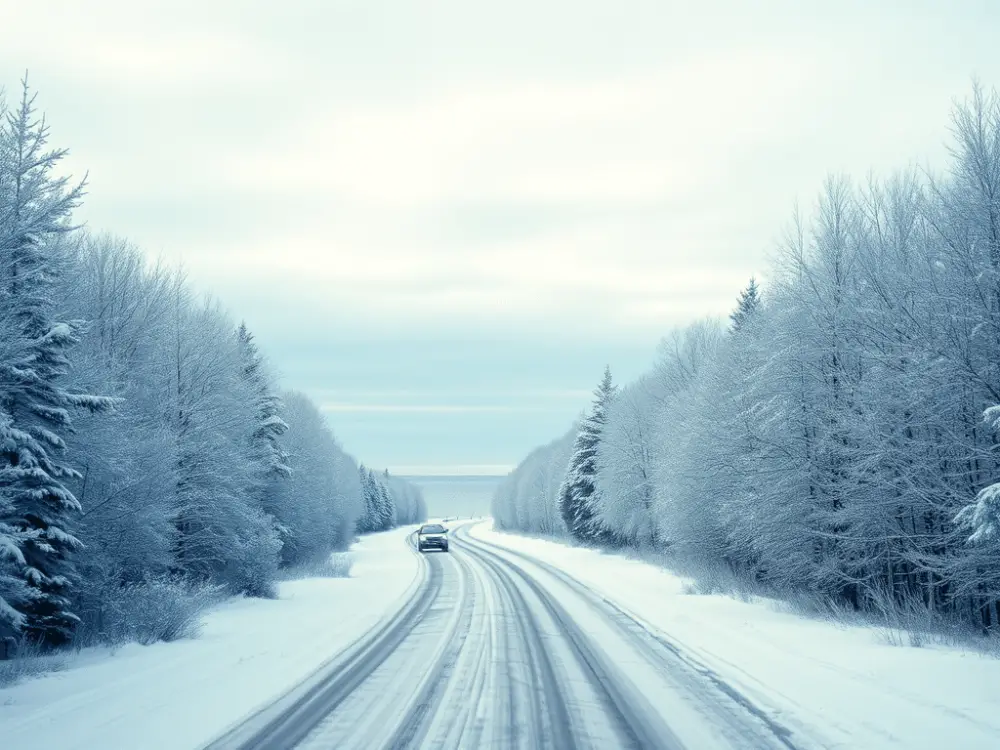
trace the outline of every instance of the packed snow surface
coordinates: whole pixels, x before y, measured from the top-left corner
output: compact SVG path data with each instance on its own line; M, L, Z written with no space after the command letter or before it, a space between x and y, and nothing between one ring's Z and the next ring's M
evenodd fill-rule
M452 523L452 553L417 557L405 539L411 528L367 536L354 550L357 562L351 579L315 579L285 583L278 601L235 600L210 613L198 640L82 653L70 669L0 691L0 745L3 749L198 748L217 738L256 732L278 712L291 723L274 737L296 737L302 748L363 748L393 744L449 748L531 746L540 742L556 747L619 747L630 733L634 745L692 749L727 748L985 749L1000 747L1000 704L992 687L1000 680L1000 661L950 647L911 648L889 645L881 628L840 625L796 616L772 601L691 594L687 582L657 566L562 543L499 533L487 523Z
M910 750L957 748L964 750L994 750L1000 746L1000 660L952 647L891 646L884 629L844 625L806 618L785 611L774 602L760 599L746 602L725 596L691 594L686 581L655 565L557 542L494 531L488 523L471 527L470 535L556 567L615 603L790 729L798 744L808 747Z
M68 669L0 691L0 746L5 750L128 748L159 750L196 748L286 691L399 608L418 573L418 560L405 540L412 527L366 536L351 549L355 562L350 579L304 579L281 584L278 601L239 599L225 603L207 616L198 639L144 646L132 644L113 652L102 649L84 650Z

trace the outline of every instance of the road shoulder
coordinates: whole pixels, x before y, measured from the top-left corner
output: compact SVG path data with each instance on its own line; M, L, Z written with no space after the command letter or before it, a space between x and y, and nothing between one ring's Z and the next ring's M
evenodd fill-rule
M240 599L227 602L206 616L201 635L195 639L144 647L133 643L116 651L90 648L71 660L70 669L0 690L0 732L5 750L58 747L62 750L89 750L96 747L141 747L148 750L198 747L303 680L321 664L346 648L398 608L417 575L419 561L404 541L411 528L365 536L352 551L356 560L351 579L309 579L282 583L278 601Z

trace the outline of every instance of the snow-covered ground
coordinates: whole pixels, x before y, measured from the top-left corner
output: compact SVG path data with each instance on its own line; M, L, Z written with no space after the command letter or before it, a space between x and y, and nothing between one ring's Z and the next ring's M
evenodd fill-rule
M355 562L350 579L310 579L283 583L278 601L234 599L208 614L198 639L149 646L129 645L113 653L103 649L86 650L71 662L71 668L0 691L0 746L5 750L124 748L157 750L197 748L304 679L326 661L398 609L417 579L418 560L404 540L413 527L367 536L351 549Z
M850 627L795 616L768 602L689 594L684 581L657 566L569 545L495 532L488 523L453 524L453 553L418 558L404 541L409 528L366 537L354 550L356 565L351 579L315 579L285 583L278 601L235 600L208 614L201 637L172 644L84 652L67 670L0 691L0 746L1 750L122 748L187 749L202 746L294 687L323 683L327 689L315 699L305 747L369 747L378 738L433 740L443 747L510 746L515 738L567 737L567 721L583 744L611 747L622 722L670 747L783 747L786 728L795 747L876 750L983 750L1000 747L1000 661L953 648L891 647L877 628ZM359 653L351 663L329 660L372 632L376 633L346 653ZM661 640L655 641L606 602L627 612ZM298 726L306 715L296 704L291 720ZM545 711L537 705L539 690L545 692Z
M685 594L685 581L655 565L550 541L497 532L486 522L472 527L471 536L517 551L557 567L621 607L762 708L801 739L823 747L880 750L960 748L964 750L986 750L1000 747L1000 661L956 648L891 646L877 628L849 627L788 614L768 601L743 602L726 596Z

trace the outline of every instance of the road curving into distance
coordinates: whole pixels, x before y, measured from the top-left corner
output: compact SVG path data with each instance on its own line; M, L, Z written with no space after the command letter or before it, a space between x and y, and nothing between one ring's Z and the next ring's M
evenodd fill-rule
M420 554L420 571L399 611L351 647L324 665L300 685L208 746L206 750L303 750L391 748L618 748L804 750L791 733L670 641L562 571L526 555L473 537L466 524L451 531L451 552Z

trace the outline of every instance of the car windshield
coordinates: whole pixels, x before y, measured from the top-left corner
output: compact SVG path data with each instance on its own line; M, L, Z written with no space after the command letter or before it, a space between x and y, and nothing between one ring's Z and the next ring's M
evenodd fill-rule
M438 524L425 525L421 530L421 533L445 533L445 528Z

